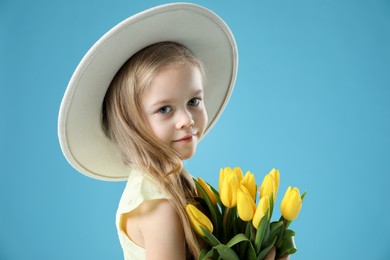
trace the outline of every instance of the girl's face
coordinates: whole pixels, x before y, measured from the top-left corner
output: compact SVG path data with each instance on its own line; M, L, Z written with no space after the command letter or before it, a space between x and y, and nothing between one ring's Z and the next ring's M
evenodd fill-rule
M203 91L202 76L198 68L189 64L178 66L168 66L158 73L153 79L150 86L144 93L141 100L142 104L143 113L155 136L164 143L176 151L182 159L190 158L195 153L197 145L205 130L207 122L207 115L203 100Z

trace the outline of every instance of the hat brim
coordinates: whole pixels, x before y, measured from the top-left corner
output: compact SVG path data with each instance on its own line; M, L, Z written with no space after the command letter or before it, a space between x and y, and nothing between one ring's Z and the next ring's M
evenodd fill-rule
M62 101L59 114L58 131L61 148L68 162L79 172L96 179L110 181L126 180L129 173L129 166L124 164L116 147L105 135L101 126L101 109L103 100L108 87L113 78L122 65L135 53L145 47L158 42L167 41L173 41L185 45L205 66L207 78L204 88L205 103L209 120L206 132L210 130L220 116L226 105L233 89L237 73L238 59L236 42L229 28L222 19L209 10L197 5L186 3L175 3L155 7L142 12L128 18L111 29L96 42L82 59L75 71L68 85Z

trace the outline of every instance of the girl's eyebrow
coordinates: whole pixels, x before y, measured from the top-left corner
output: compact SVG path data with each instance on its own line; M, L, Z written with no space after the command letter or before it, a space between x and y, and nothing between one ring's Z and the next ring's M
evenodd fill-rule
M167 98L165 99L158 100L150 105L152 106L150 107L159 107L173 102L174 100L174 98ZM195 91L194 91L191 96L192 97L196 97L200 95L203 95L203 89L199 89Z
M150 107L160 107L167 104L171 103L173 99L161 99L163 100L158 100L150 105L152 106Z
M198 89L196 92L195 91L193 95L196 96L203 94L204 90L203 92L203 87L202 89Z

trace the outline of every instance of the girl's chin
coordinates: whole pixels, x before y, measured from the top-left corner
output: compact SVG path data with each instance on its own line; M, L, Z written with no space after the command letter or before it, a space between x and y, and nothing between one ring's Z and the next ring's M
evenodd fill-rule
M172 147L176 152L182 160L185 160L190 158L195 154L197 146L193 143L189 144L178 144L174 147Z
M183 154L185 155L180 154L180 158L183 160L186 160L191 158L194 154L195 153L190 153L192 154Z
M175 151L178 152L179 155L182 160L190 159L195 153L196 149L192 149L194 150L186 151Z

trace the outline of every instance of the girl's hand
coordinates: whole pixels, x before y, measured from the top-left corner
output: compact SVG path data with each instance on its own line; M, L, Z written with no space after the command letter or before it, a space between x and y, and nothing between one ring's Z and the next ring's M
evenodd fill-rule
M289 255L285 255L279 258L275 258L276 256L276 249L274 246L269 253L267 255L265 259L266 260L276 260L274 259L281 260L288 260L290 259Z

